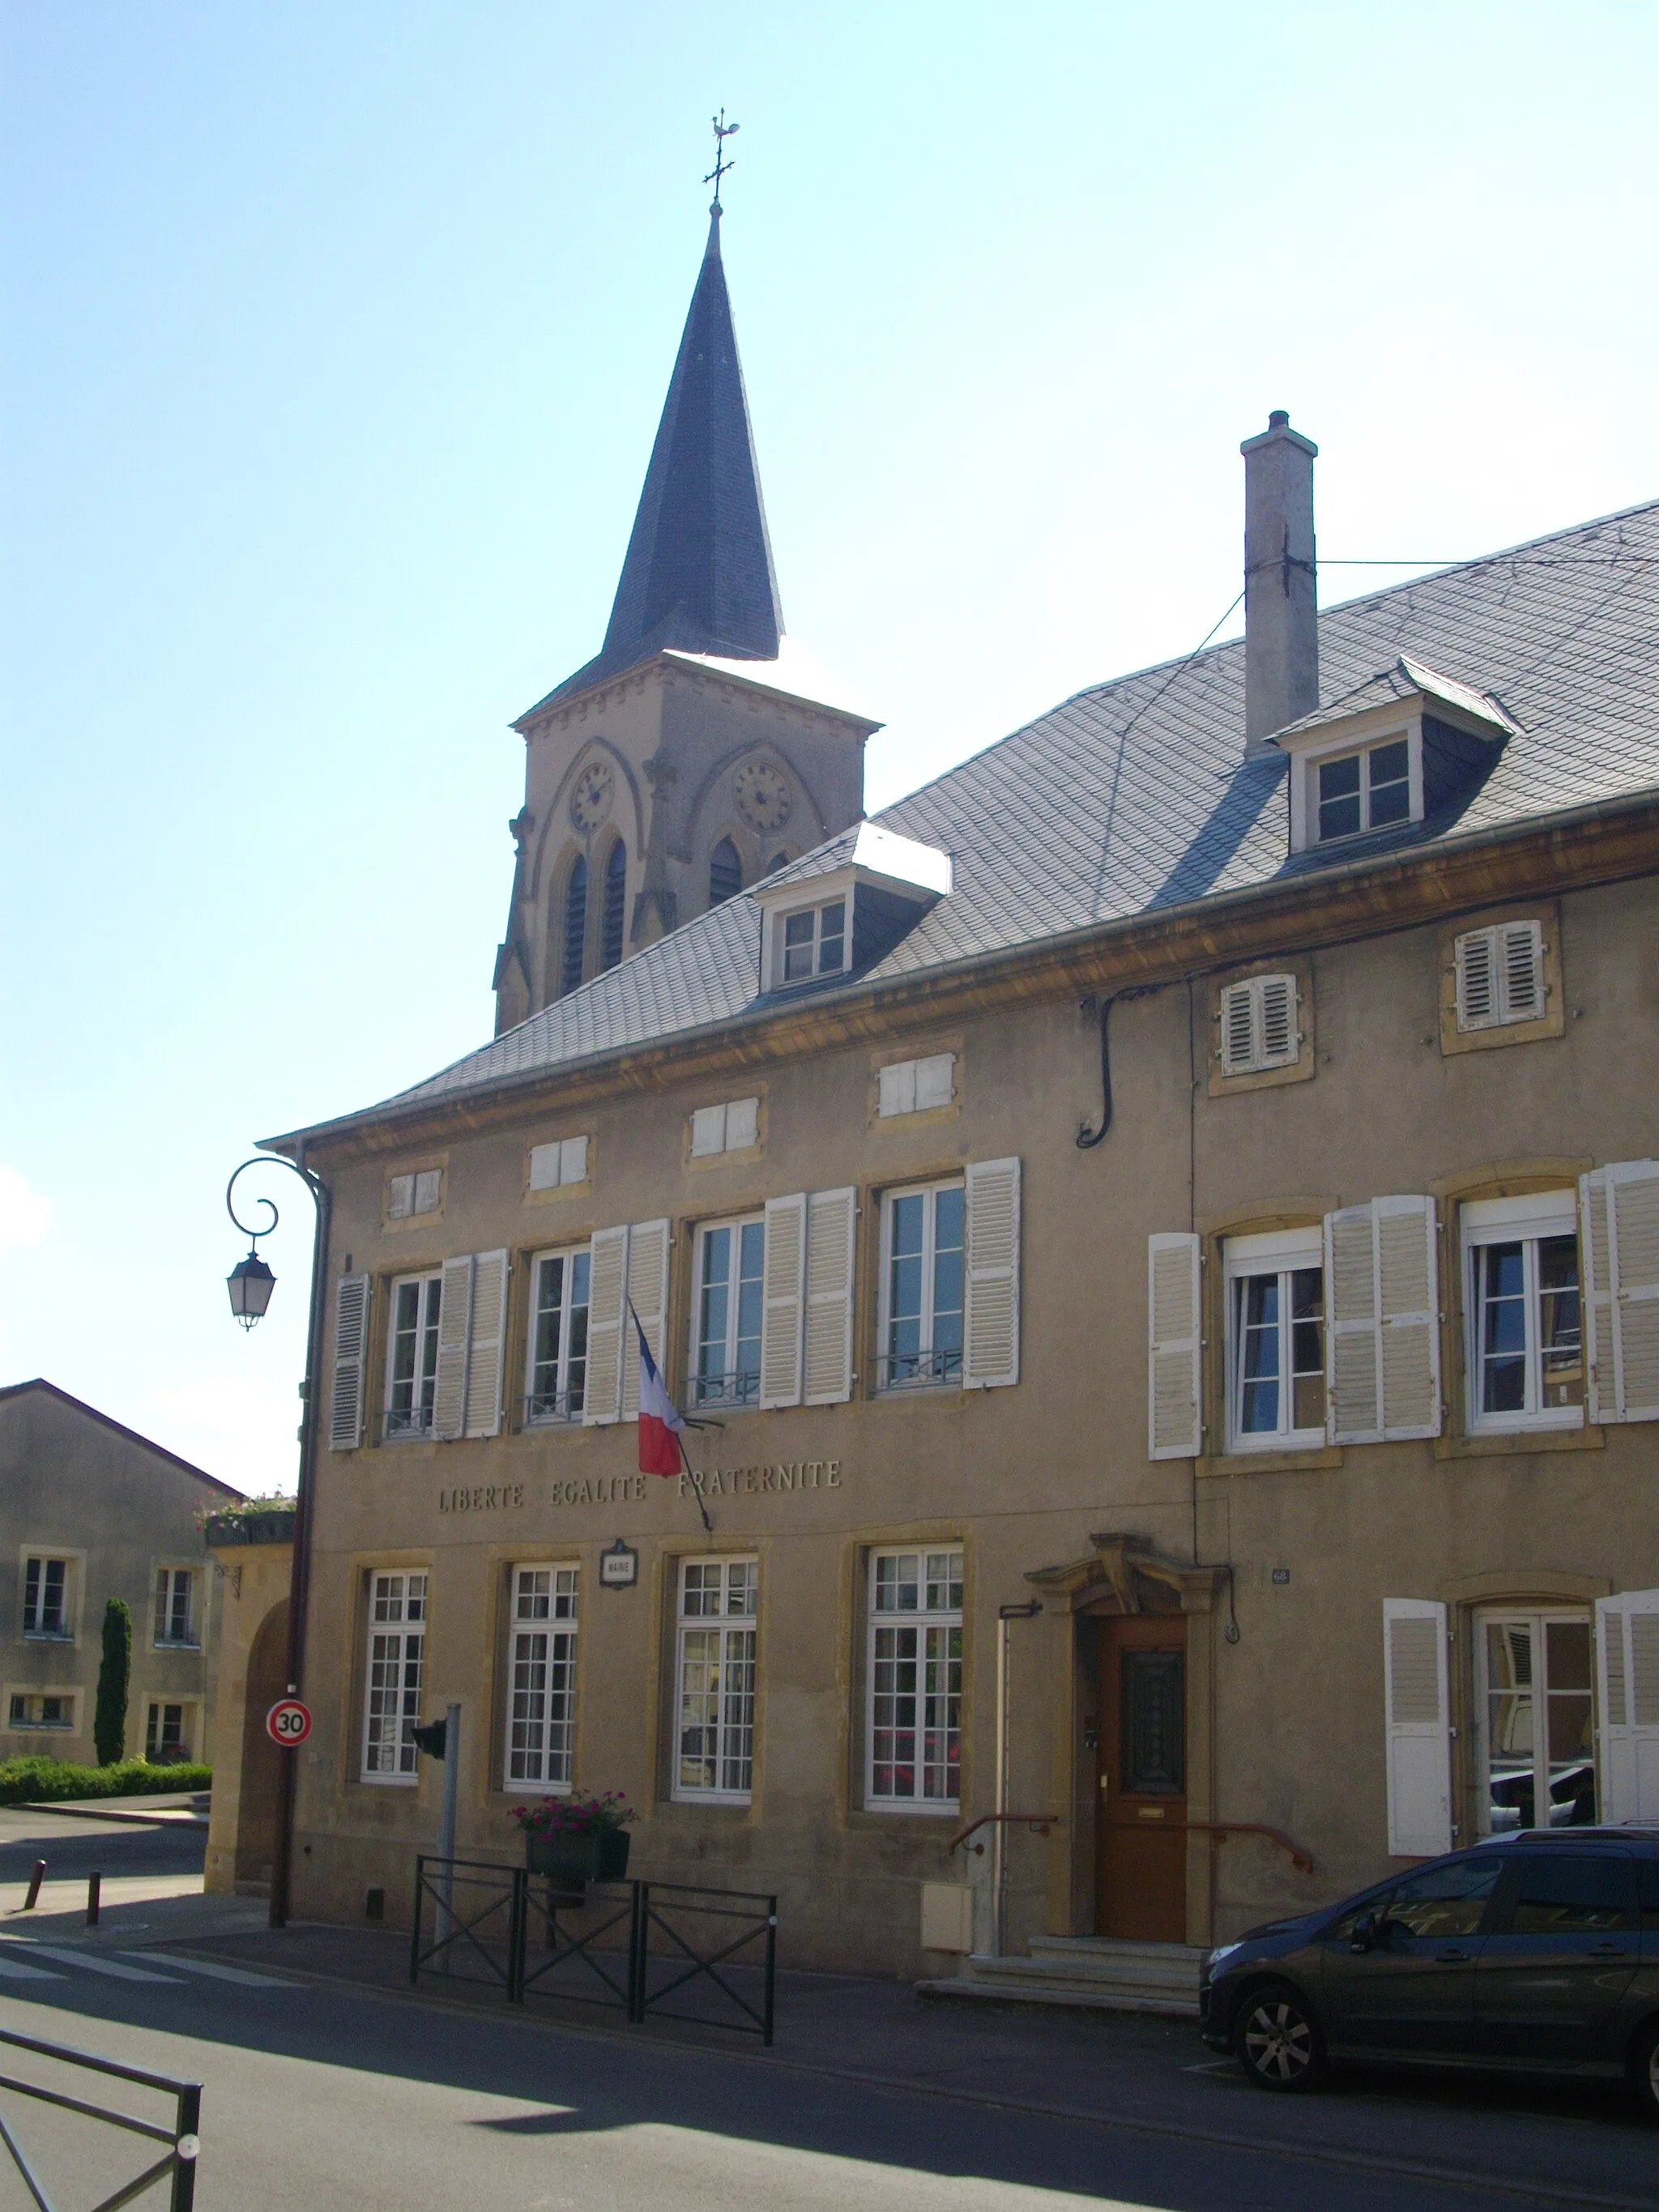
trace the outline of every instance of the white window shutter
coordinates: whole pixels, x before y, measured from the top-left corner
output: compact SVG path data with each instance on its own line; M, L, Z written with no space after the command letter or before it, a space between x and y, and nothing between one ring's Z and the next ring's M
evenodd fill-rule
M965 1173L965 1251L963 1389L1008 1387L1018 1382L1019 1362L1020 1160L1009 1158L968 1164Z
M1601 1730L1601 1819L1611 1824L1659 1824L1659 1589L1627 1592L1596 1601Z
M1455 953L1457 1024L1461 1030L1488 1026L1499 1018L1496 931L1489 928L1461 934L1455 940Z
M561 1181L561 1145L556 1142L532 1146L529 1152L528 1187L532 1192L557 1188Z
M878 1115L884 1119L913 1113L917 1106L916 1089L917 1064L914 1060L884 1066L878 1073Z
M1154 1459L1196 1457L1202 1449L1200 1239L1185 1232L1159 1232L1148 1238L1148 1392L1149 1455Z
M412 1173L392 1176L388 1185L387 1215L390 1219L408 1218L414 1210L415 1178Z
M442 1170L430 1170L419 1172L413 1178L413 1212L416 1215L424 1215L438 1210L441 1197Z
M1382 1435L1382 1353L1377 1277L1376 1219L1371 1205L1341 1209L1324 1218L1324 1289L1327 1320L1328 1437L1334 1443L1378 1441Z
M342 1276L337 1285L333 1369L330 1412L329 1444L331 1449L356 1449L362 1443L363 1391L372 1278L367 1273Z
M1599 1423L1659 1419L1659 1161L1644 1160L1608 1164L1580 1178L1585 1288L1586 1357L1589 1370L1589 1418Z
M1227 986L1221 994L1221 1057L1224 1073L1231 1074L1247 1072L1255 1064L1254 997L1249 981Z
M1373 1204L1376 1220L1377 1279L1381 1323L1382 1431L1387 1440L1431 1437L1441 1432L1441 1410L1436 1217L1432 1198L1412 1195L1379 1198Z
M769 1200L765 1205L762 1330L758 1404L764 1409L799 1405L802 1392L803 1315L806 1244L807 1197L804 1193Z
M804 1380L804 1401L811 1406L844 1402L852 1395L856 1193L850 1188L810 1194L807 1204Z
M758 1097L752 1097L727 1102L725 1112L724 1150L732 1151L753 1147L758 1141Z
M627 1267L628 1296L659 1373L664 1368L670 1251L670 1224L666 1218L633 1225L629 1233ZM632 1322L624 1313L623 1333L622 1419L628 1421L637 1419L639 1401L639 1341Z
M595 1231L590 1242L590 1296L584 1425L593 1425L617 1422L621 1413L623 1328L628 1325L625 1305L629 1231L625 1224Z
M1385 1723L1389 1852L1395 1856L1429 1857L1450 1850L1452 1841L1446 1606L1442 1602L1409 1599L1386 1599L1383 1602L1385 1644Z
M469 1437L495 1436L501 1430L508 1278L508 1253L498 1249L475 1256L465 1402L465 1434Z
M465 1435L475 1255L465 1255L447 1260L442 1267L434 1410L434 1435L441 1440L454 1440Z
M954 1054L940 1054L928 1056L915 1062L915 1104L918 1110L950 1105L954 1094Z
M1261 1009L1260 1065L1265 1067L1281 1066L1297 1060L1300 1042L1296 1023L1297 994L1295 978L1290 975L1277 975L1258 979Z
M579 1183L586 1180L589 1137L584 1134L562 1140L560 1148L559 1182L564 1185Z
M1508 1023L1541 1018L1546 1010L1546 988L1543 969L1541 924L1535 921L1506 924L1497 932L1500 947L1500 986L1502 1017Z
M711 1157L726 1150L726 1107L723 1103L693 1110L691 1116L691 1132L690 1152L693 1158Z

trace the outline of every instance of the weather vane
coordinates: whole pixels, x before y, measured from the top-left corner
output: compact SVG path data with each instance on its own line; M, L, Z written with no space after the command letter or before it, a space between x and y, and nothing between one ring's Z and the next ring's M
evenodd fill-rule
M722 178L736 164L724 160L724 142L737 132L741 126L736 123L727 125L725 121L725 112L723 106L717 117L711 118L711 125L716 141L716 162L714 169L707 174L702 181L714 183L715 188L712 211L719 209L720 203L720 189Z

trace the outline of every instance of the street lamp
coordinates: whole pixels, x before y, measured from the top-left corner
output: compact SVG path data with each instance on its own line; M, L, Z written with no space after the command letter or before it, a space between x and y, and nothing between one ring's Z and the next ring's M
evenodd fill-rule
M288 1623L287 1692L297 1697L301 1682L310 1561L310 1507L317 1443L315 1377L322 1339L330 1210L329 1188L304 1164L303 1152L295 1158L270 1152L246 1161L231 1176L226 1189L226 1209L237 1230L250 1237L250 1249L227 1278L232 1313L243 1329L251 1329L267 1311L276 1281L273 1272L258 1254L258 1243L277 1227L279 1214L274 1201L261 1195L258 1201L271 1216L262 1229L243 1222L236 1213L233 1194L238 1180L249 1168L276 1165L295 1174L305 1184L316 1208L306 1376L301 1386L300 1460ZM270 1924L280 1928L288 1923L295 1796L295 1754L290 1747L281 1755L276 1834L270 1893Z

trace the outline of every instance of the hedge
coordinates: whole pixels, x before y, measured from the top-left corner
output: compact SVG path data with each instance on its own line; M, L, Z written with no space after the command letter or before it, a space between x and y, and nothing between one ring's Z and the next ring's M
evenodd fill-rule
M9 1805L204 1790L210 1788L212 1767L199 1764L152 1765L143 1759L131 1759L107 1766L88 1766L38 1755L0 1761L0 1804Z

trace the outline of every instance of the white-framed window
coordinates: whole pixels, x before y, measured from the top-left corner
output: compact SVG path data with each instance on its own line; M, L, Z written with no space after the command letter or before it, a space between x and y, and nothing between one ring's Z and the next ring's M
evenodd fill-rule
M145 1758L151 1764L166 1765L190 1760L194 1752L194 1708L188 1700L151 1699L146 1702Z
M13 1730L49 1730L72 1731L75 1725L75 1696L70 1692L12 1692L9 1698L7 1726Z
M163 1566L157 1573L154 1619L154 1638L155 1644L194 1647L199 1643L195 1616L196 1577L192 1569Z
M437 1371L441 1275L436 1273L394 1279L387 1349L387 1379L384 1433L388 1439L431 1435Z
M1480 1732L1475 1763L1484 1779L1479 1817L1483 1833L1595 1824L1596 1814L1591 1623L1588 1610L1540 1613L1504 1608L1477 1617L1475 1728Z
M883 1198L879 1326L878 1385L883 1390L957 1382L962 1380L963 1338L965 1189L961 1180L888 1192Z
M1509 1200L1467 1202L1462 1207L1469 1429L1474 1432L1578 1427L1583 1421L1584 1390L1579 1251L1575 1193L1565 1189Z
M872 1808L952 1813L960 1804L961 1705L963 1661L963 1552L951 1549L875 1552L871 1555L866 1728L866 1804Z
M1317 1223L1308 1228L1227 1239L1224 1247L1227 1343L1227 1435L1230 1451L1322 1446L1326 1439L1326 1377L1322 1228Z
M513 1568L510 1674L505 1764L507 1790L568 1792L572 1784L575 1672L578 1621L579 1569L573 1565L520 1565Z
M878 1070L878 1115L883 1118L901 1116L951 1104L954 1095L955 1054L945 1053L888 1065Z
M23 1627L25 1638L49 1640L70 1640L74 1632L70 1605L70 1562L65 1558L29 1553L26 1558L24 1570Z
M587 1179L589 1138L585 1134L531 1146L528 1157L528 1188L534 1192L580 1184Z
M1350 750L1319 758L1310 764L1314 842L1322 843L1410 820L1421 810L1413 801L1410 738L1404 734Z
M588 1245L537 1255L533 1260L526 1385L526 1418L531 1423L580 1421L585 1409L591 1291L591 1257Z
M1459 935L1455 942L1456 1026L1462 1033L1541 1019L1547 1010L1541 922L1523 921L1491 926Z
M691 1407L756 1404L759 1396L766 1234L764 1216L701 1224L696 1233L690 1368Z
M442 1170L434 1169L392 1176L387 1183L386 1218L396 1220L416 1218L437 1212L441 1197Z
M425 1572L375 1571L370 1574L362 1778L377 1783L414 1783L419 1753L411 1732L421 1721L428 1576Z
M755 1146L758 1141L758 1097L747 1097L696 1109L690 1116L690 1153L693 1158L707 1158Z
M1297 1024L1297 987L1293 974L1257 975L1225 986L1220 993L1220 1038L1218 1048L1224 1074L1232 1076L1296 1064L1303 1041Z
M758 1561L750 1557L684 1559L679 1567L676 1700L677 1726L672 1794L678 1800L747 1802L752 1791Z
M847 965L848 900L843 896L777 916L774 926L777 933L773 969L775 983L782 987L805 982L823 975L842 972Z

